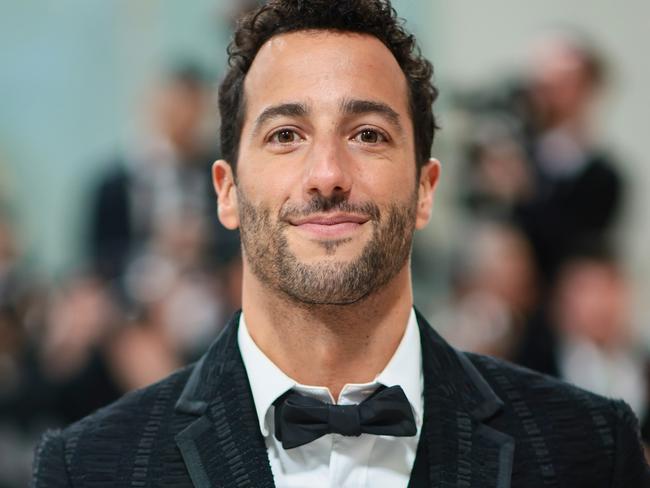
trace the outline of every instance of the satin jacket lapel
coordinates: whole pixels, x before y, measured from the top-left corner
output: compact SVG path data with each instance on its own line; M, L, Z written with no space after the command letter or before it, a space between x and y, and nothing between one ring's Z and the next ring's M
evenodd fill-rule
M481 487L510 488L512 468L515 442L512 437L491 427L490 420L499 414L503 404L466 356L448 345L431 327L422 316L417 314L422 343L424 384L424 405L425 413L420 442L425 442L429 465L429 483L435 487Z
M220 337L196 366L176 406L177 411L190 415L196 416L196 420L176 436L176 442L181 452L194 486L198 488L219 487L275 487L263 437L261 433L248 380L237 343L238 313L231 320Z

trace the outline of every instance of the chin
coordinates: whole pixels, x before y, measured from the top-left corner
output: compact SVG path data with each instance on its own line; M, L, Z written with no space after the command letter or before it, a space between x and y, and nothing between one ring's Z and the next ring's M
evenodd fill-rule
M352 261L359 258L364 248L364 243L356 242L349 238L344 239L312 240L307 244L302 244L295 247L295 251L292 249L294 255L297 259L305 264L317 264L320 262L326 262L339 261L343 262Z
M362 302L372 294L366 291L355 290L353 293L345 294L338 293L334 295L329 295L322 293L316 293L310 294L306 293L302 290L289 289L283 291L294 303L310 307L316 306L329 307L342 307L355 305Z

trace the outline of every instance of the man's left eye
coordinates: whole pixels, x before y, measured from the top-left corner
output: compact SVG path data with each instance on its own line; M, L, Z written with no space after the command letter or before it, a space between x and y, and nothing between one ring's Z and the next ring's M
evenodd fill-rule
M386 137L378 131L373 129L364 129L355 135L354 139L360 142L368 144L375 144L381 142L386 142Z
M284 128L277 131L271 135L270 141L274 143L281 144L289 144L296 143L299 139L299 135L293 130L288 128Z

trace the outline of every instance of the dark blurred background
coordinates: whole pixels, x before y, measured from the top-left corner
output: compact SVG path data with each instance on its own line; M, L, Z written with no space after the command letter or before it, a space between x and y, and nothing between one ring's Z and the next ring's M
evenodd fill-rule
M236 18L257 1L87 0L38 1L0 2L0 488L27 485L34 446L43 431L70 423L135 388L146 386L201 355L240 302L240 262L238 236L219 226L208 168L219 155L215 91L226 64L225 49ZM647 61L649 3L633 0L623 7L604 0L534 4L503 0L481 4L455 1L395 0L394 4L434 64L442 96L436 107L443 128L434 142L434 153L444 164L432 225L417 237L413 258L416 304L438 330L458 347L503 357L608 396L624 398L639 416L645 441L650 443L650 302L649 220L644 215L650 207L650 167L647 153L650 65Z

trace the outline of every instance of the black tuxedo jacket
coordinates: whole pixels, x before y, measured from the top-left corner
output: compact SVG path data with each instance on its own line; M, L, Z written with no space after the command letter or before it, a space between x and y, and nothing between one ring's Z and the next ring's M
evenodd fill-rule
M410 486L481 488L485 487L650 488L648 467L643 458L635 417L623 402L604 399L552 379L488 357L459 352L449 345L418 315L422 344L424 383L424 422ZM33 482L34 487L271 487L275 486L245 370L237 344L238 313L200 361L147 388L130 393L117 402L60 431L46 432L36 452Z

